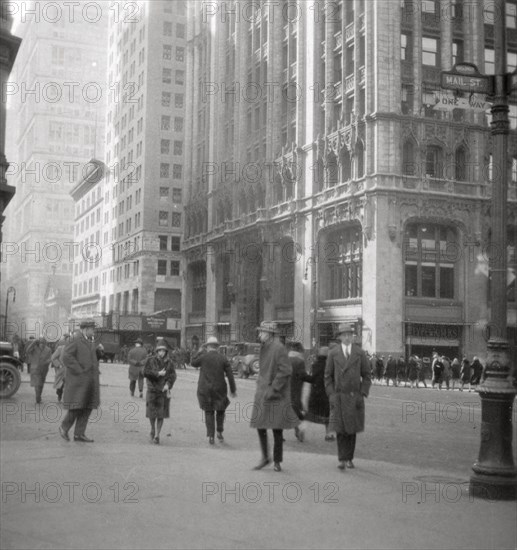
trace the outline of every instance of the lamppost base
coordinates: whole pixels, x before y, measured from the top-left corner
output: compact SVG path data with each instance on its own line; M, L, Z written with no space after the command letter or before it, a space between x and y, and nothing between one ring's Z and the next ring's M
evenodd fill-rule
M517 476L511 477L507 477L495 475L485 475L476 473L470 477L469 492L473 497L485 499L492 501L507 500L505 501L517 500Z

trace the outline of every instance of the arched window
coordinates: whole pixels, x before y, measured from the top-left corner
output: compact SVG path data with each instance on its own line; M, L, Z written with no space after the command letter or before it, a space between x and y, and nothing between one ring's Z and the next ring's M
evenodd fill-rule
M429 298L442 298L453 299L455 295L455 263L457 259L457 231L451 226L428 223L410 223L406 226L404 247L405 253L405 295Z
M341 178L341 182L345 182L349 181L352 177L352 163L350 153L346 147L341 148L340 156Z
M434 178L439 179L443 177L443 163L442 165L443 153L441 147L436 145L429 145L426 150L426 176L430 178Z
M321 262L323 271L323 278L325 285L323 292L325 299L346 299L362 297L362 232L360 226L356 225L340 228L328 234L325 244L325 260Z
M407 139L404 143L403 147L402 158L402 174L410 176L414 176L416 171L415 169L416 165L415 152L414 141L411 139Z
M284 173L284 180L286 192L286 200L292 200L294 196L294 193L295 179L291 170L291 169L287 168Z
M296 246L292 238L286 238L281 240L279 249L280 255L279 281L280 285L278 297L279 301L285 306L294 304L294 291L295 265L297 257L297 253Z
M362 178L365 174L365 154L364 145L362 141L358 141L356 148L357 168L357 173L356 178Z
M456 149L455 156L455 180L460 181L466 181L467 177L466 164L466 152L465 147L461 146Z
M339 180L339 168L336 155L332 151L327 155L326 176L326 186L331 187L335 186Z

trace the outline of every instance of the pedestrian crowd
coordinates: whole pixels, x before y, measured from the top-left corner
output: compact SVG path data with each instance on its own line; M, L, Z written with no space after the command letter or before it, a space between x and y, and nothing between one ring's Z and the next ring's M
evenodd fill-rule
M386 363L384 357L375 353L369 356L372 380L379 385L385 384L389 386L391 381L393 386L402 386L413 388L418 388L421 382L426 389L428 387L426 380L430 380L431 388L437 387L440 391L445 383L446 390L455 390L457 385L459 391L463 391L466 383L470 392L485 379L485 369L478 357L474 356L471 363L465 355L460 363L458 358L451 359L434 351L428 368L423 359L413 353L407 360L402 356L395 358L389 354Z
M427 387L423 360L412 354L408 361L389 355L385 364L383 356L368 355L354 341L354 325L340 324L334 338L329 345L318 349L313 359L310 374L306 370L305 352L300 342L283 338L276 322L264 321L257 329L257 337L261 344L256 392L251 413L250 427L257 430L262 460L255 467L258 471L273 462L274 471L282 471L284 431L293 429L297 440L304 442L307 421L325 426L324 441L337 441L338 469L353 469L357 434L365 430L365 401L374 380L395 386L409 382L413 388L421 382ZM230 403L228 388L233 399L238 395L230 360L220 352L217 338L211 337L194 353L185 354L183 350L172 350L164 339L158 340L154 348L138 338L133 347L124 351L128 363L129 393L134 398L136 390L143 399L144 380L147 380L146 415L150 423L150 442L159 445L164 419L169 418L172 390L177 377L176 368L185 368L188 363L199 370L197 396L200 409L204 412L207 438L210 445L215 445L215 440L224 441L225 412ZM32 385L35 389L37 403L41 403L42 390L50 365L56 370L54 386L58 399L67 413L59 428L60 437L70 442L70 430L74 428L74 441L93 442L85 432L91 412L100 405L99 358L102 353L95 341L95 322L89 318L82 321L76 334L61 339L53 353L43 337L29 342L25 350ZM441 389L444 381L448 389L457 382L461 391L467 382L470 388L481 381L484 369L476 356L471 363L464 357L462 363L433 353L431 386ZM303 390L305 382L312 387L306 408L303 403ZM273 451L271 456L267 430L272 430Z

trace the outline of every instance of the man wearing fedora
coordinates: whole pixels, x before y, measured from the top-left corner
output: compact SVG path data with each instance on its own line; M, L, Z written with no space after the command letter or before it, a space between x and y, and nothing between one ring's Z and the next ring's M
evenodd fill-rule
M87 442L94 442L86 436L85 432L92 409L96 409L100 403L99 370L94 339L95 322L91 319L86 319L80 322L80 329L68 340L63 350L61 358L66 370L65 376L66 380L63 396L63 406L68 411L58 431L65 441L69 441L68 433L75 422L74 441Z
M231 366L227 358L218 351L219 343L216 337L212 336L207 339L205 346L207 351L196 356L192 363L194 367L199 368L199 374L197 394L200 408L204 411L207 434L210 444L214 445L215 428L217 423L217 439L223 442L225 411L230 403L225 375L228 380L232 397L236 397L236 386Z
M258 328L258 335L261 345L259 360L260 368L257 381L257 387L251 415L250 428L257 428L262 454L262 459L254 469L260 470L271 462L268 447L267 429L273 429L274 446L273 451L274 471L281 471L281 463L283 459L283 429L292 429L298 426L299 420L291 405L291 395L290 382L292 369L286 349L280 340L279 330L276 323L264 321Z
M354 468L353 462L357 433L364 431L365 411L365 405L364 400L368 395L371 384L371 376L369 364L364 351L357 345L353 343L354 327L350 324L339 324L337 335L341 343L329 350L325 370L325 387L330 403L330 428L336 431L338 452L339 468L343 470L347 467Z
M147 351L143 346L143 342L141 338L137 338L135 345L129 352L128 355L129 368L128 375L130 382L129 388L131 396L134 396L137 382L138 382L139 396L143 399L143 394L144 378L143 373L147 357Z

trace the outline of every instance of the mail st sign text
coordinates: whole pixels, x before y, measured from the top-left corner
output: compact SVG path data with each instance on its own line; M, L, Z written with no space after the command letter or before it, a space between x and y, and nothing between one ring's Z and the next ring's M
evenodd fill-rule
M456 63L451 71L441 73L441 87L458 91L474 92L492 95L494 88L493 77L489 75L482 75L478 70L477 66L472 63Z
M487 94L491 95L493 92L493 83L490 76L469 76L448 72L442 72L441 77L441 87L454 90Z

